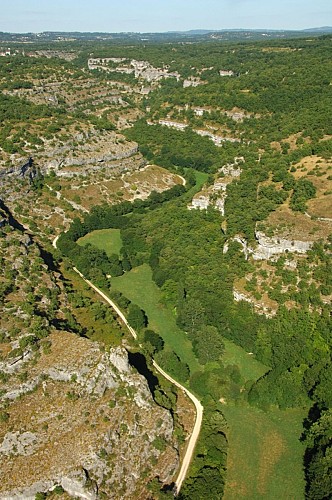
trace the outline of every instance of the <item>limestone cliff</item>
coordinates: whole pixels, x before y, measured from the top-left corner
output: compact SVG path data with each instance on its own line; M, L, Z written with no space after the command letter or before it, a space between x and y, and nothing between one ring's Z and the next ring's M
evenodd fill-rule
M314 241L308 241L292 240L280 237L275 236L271 237L266 236L262 231L256 231L255 234L258 243L257 247L253 251L253 258L256 260L265 259L269 259L274 256L277 255L290 252L291 253L298 252L296 253L305 254L311 247Z
M148 479L157 475L162 482L170 483L178 464L178 456L172 439L173 423L170 413L153 402L146 380L130 367L125 349L117 347L104 354L95 343L65 332L55 332L49 336L51 346L49 351L25 362L24 370L29 372L29 383L23 383L19 375L8 376L6 383L2 385L2 403L8 402L0 426L0 466L2 474L0 489L0 498L33 498L37 492L49 490L59 484L69 494L79 498L98 498L102 492L108 498L146 498L145 486ZM162 449L155 444L160 441L164 444Z
M88 499L103 498L148 498L147 483L157 476L162 484L170 484L178 468L177 443L173 436L173 419L171 413L158 405L153 400L146 380L129 365L127 351L119 345L109 348L80 336L82 328L69 308L71 302L61 274L51 269L44 259L44 253L24 229L15 228L9 213L0 205L0 292L0 470L1 476L0 499L34 499L37 492L46 492L56 488L65 490L71 497ZM106 328L108 337L115 335L118 345L121 338L114 329L120 328L112 317L108 317L107 324L98 323L85 295L82 299L90 328Z

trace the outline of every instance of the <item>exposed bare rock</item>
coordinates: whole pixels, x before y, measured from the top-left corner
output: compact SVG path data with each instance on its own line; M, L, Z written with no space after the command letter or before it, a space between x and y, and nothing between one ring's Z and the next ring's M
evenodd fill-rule
M170 128L174 128L182 131L186 129L189 126L185 123L177 122L171 120L165 119L160 119L158 123L161 125L162 125L166 126Z
M113 349L109 356L109 361L116 367L120 374L120 376L125 374L126 375L130 372L130 368L129 363L127 358L123 356L123 352L120 348L117 348Z
M226 254L228 251L229 247L229 243L232 241L239 243L241 245L242 249L241 251L244 253L246 261L247 260L248 260L251 250L249 246L248 245L247 240L243 237L239 235L235 235L234 237L227 241L224 245L223 249L223 253Z
M183 87L185 88L192 87L196 87L200 85L204 85L206 83L198 77L191 77L189 78L184 80L183 83Z
M227 195L227 185L232 182L235 178L239 177L242 171L238 164L245 160L241 157L239 158L235 158L234 163L225 165L218 170L224 177L217 178L212 186L204 189L195 195L191 204L187 207L190 209L198 209L202 210L207 209L210 205L213 206L220 211L223 216L225 215L225 203Z
M163 78L175 78L179 81L180 75L176 72L169 72L168 67L158 68L153 67L149 62L133 59L129 61L124 58L91 58L87 60L89 70L100 69L110 73L116 73L133 74L137 79L141 78L149 82L157 82Z
M253 251L253 258L256 260L267 259L267 260L277 255L290 252L291 253L296 253L304 254L310 249L314 242L308 241L292 240L279 237L278 236L268 237L264 233L260 231L256 231L255 234L258 244L258 246Z
M276 313L276 310L270 309L272 308L267 307L260 303L258 303L251 297L235 289L233 291L233 296L235 301L238 302L243 301L252 304L255 309L256 312L269 318L273 317Z
M8 456L13 455L31 455L35 450L35 445L37 440L37 436L33 433L29 432L25 432L21 433L17 431L18 432L8 432L5 436L3 441L0 447L0 453Z
M25 368L29 373L29 379L36 381L33 391L22 393L19 388L23 385L17 377L10 377L3 385L5 392L17 390L17 398L10 401L6 408L6 419L0 422L0 464L2 479L0 486L0 498L17 499L33 498L38 491L48 491L60 484L68 494L76 498L95 500L101 491L109 498L148 498L146 483L153 477L157 476L166 483L170 483L178 465L178 455L173 438L173 421L170 413L153 402L146 380L129 365L126 349L119 347L111 348L110 352L101 352L97 344L69 333L58 332L50 334L51 350L46 354L42 354L31 364ZM165 452L155 445L156 437L165 443ZM155 464L152 469L151 460Z
M195 130L195 132L199 135L208 137L213 141L216 146L222 146L223 141L224 142L241 142L241 140L237 138L225 136L222 136L214 134L213 133L206 130Z
M234 177L235 178L240 176L242 172L242 170L240 166L239 165L244 162L244 158L242 157L235 157L233 163L229 163L225 165L218 170L226 176Z

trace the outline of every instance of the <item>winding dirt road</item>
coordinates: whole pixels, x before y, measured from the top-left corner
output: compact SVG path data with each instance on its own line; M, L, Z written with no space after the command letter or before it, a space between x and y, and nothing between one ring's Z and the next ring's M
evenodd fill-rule
M203 407L198 399L187 389L169 375L153 360L153 365L158 372L168 380L184 392L191 400L194 404L196 409L196 418L193 430L189 440L188 444L178 476L175 482L174 491L175 495L179 494L183 482L186 476L194 451L199 435L201 427L203 415ZM125 316L115 303L103 292L90 281L84 277L84 275L75 267L73 267L74 271L93 289L111 306L121 319L135 340L137 337L137 333L129 324ZM56 244L59 237L58 235L53 241L53 247L57 248Z
M203 407L198 399L187 389L171 377L153 360L153 366L167 379L186 393L189 398L191 399L195 406L196 410L196 418L193 430L191 435L189 441L185 455L177 478L175 482L175 494L179 493L183 482L185 478L193 455L197 440L199 436L203 415Z

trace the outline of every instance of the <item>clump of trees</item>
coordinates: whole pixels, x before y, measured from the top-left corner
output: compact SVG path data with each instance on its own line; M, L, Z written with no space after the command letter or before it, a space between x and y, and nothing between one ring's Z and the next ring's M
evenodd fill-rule
M206 498L222 499L226 477L227 442L226 433L227 427L220 404L211 403L205 406L204 419L198 443L194 464L190 470L179 495L180 500L184 500Z

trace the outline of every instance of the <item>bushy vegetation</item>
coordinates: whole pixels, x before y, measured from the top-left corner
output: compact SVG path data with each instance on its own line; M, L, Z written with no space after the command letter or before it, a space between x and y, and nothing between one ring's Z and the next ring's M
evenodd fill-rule
M257 408L261 411L303 409L309 412L303 437L307 450L304 461L307 483L307 498L328 498L331 494L331 326L328 301L332 288L330 275L332 247L330 238L316 242L294 271L285 265L286 256L270 263L275 275L269 284L267 269L260 269L268 297L279 305L275 318L258 316L249 303L233 301L233 282L251 274L244 289L255 294L258 274L254 262L246 258L240 243L231 239L238 234L253 244L257 227L273 232L266 220L281 207L299 215L308 212L308 202L319 192L313 178L299 177L296 165L304 158L314 155L330 160L332 150L330 113L331 83L330 36L317 40L282 40L253 44L183 44L121 47L94 46L94 55L143 59L157 66L168 65L169 71L177 71L182 77L166 79L147 96L134 98L135 104L145 116L124 132L128 139L137 141L144 158L186 176L186 187L177 186L163 193L151 193L148 199L94 207L82 220L76 219L58 241L59 249L92 281L106 290L110 289L109 275L118 277L143 264L151 269L154 282L160 289L162 306L171 311L195 363L184 360L150 325L148 316L140 305L111 289L113 297L126 314L131 325L140 332L147 358L152 355L172 375L188 385L204 401L206 416L195 462L181 494L183 498L221 498L225 480L226 428L219 402L222 396L235 405ZM97 106L87 101L65 113L63 102L56 106L35 104L14 92L29 92L36 77L44 81L52 74L65 70L69 80L86 78L82 68L90 51L90 47L73 63L18 58L0 63L1 92L0 96L1 148L8 154L24 151L24 139L37 148L42 142L25 125L39 120L50 139L78 120L99 129L113 131L115 121ZM228 184L224 217L217 210L187 211L195 189L195 175L205 175L210 186L221 173L219 169L237 158L242 156L241 175ZM236 363L228 365L222 362L226 338L266 365L266 372L257 379L247 380ZM78 246L77 240L92 230L114 228L121 231L122 247L120 253L108 254L92 245ZM17 285L15 269L7 269L0 285L0 299L4 304ZM34 346L43 337L41 321L36 319L29 335L20 341L18 350ZM155 393L156 401L171 409L174 397L160 388ZM216 147L210 139L196 134L202 128L225 138L221 147ZM22 308L38 316L39 305L32 295L32 287ZM157 124L162 117L188 125L184 132ZM99 71L89 76L100 83L110 79L105 72ZM184 78L197 78L198 86L183 86ZM106 320L105 311L95 308L95 318ZM119 76L118 80L137 85L131 76ZM220 70L231 70L230 76L220 76ZM82 297L73 296L81 308ZM22 80L22 68L26 70L27 78ZM76 322L68 313L68 324ZM221 251L227 242L228 252Z

